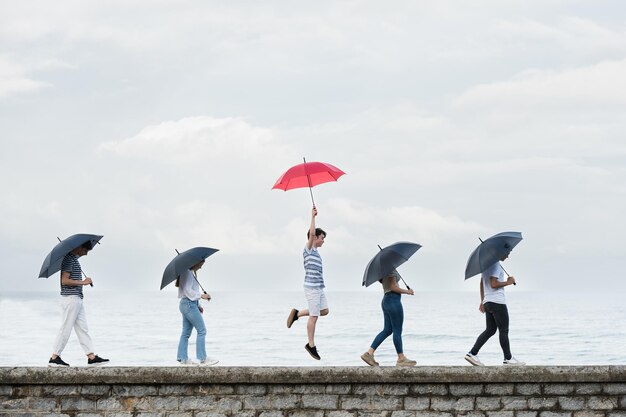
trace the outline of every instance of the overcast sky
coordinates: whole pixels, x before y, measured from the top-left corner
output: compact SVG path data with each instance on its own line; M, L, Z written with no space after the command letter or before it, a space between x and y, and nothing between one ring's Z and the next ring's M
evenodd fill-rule
M76 233L103 234L102 244L80 262L99 290L158 289L164 267L178 250L205 245L221 249L206 264L200 275L208 290L299 290L303 281L302 254L311 206L307 189L279 191L270 188L286 169L302 160L330 162L348 173L338 181L314 188L319 214L317 224L329 232L322 253L328 290L359 290L364 267L380 246L407 239L424 245L400 270L416 290L477 290L479 280L463 281L466 260L479 240L505 230L522 231L524 238L505 265L518 281L517 290L578 291L624 291L626 186L626 4L622 1L278 1L108 0L47 1L0 1L0 260L4 270L0 290L58 290L58 278L37 280L40 265L57 240Z

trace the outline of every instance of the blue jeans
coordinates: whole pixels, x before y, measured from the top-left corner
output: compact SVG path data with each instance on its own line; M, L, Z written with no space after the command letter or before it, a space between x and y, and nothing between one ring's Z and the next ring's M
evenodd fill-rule
M397 353L399 354L403 353L402 338L403 312L403 308L401 302L401 295L394 292L387 292L384 296L381 304L384 316L384 328L375 338L371 345L371 349L377 349L382 342L389 336L393 334L393 342Z
M202 316L199 310L199 300L192 301L184 297L180 299L179 309L183 317L183 327L178 347L177 358L178 361L183 361L188 359L188 342L192 332L193 328L195 328L197 332L196 347L196 355L198 360L203 361L207 358L205 345L206 333L206 327Z

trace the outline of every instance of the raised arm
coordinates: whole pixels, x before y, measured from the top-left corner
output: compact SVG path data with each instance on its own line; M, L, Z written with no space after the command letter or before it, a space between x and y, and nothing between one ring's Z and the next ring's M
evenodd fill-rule
M311 250L313 243L315 239L315 228L316 230L315 218L317 215L317 210L314 206L312 209L311 220L309 231L309 237L306 246L307 250Z

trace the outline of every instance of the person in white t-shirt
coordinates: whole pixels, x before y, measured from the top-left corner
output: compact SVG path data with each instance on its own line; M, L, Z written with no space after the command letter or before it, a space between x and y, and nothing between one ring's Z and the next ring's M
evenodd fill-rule
M485 314L486 320L486 329L480 334L471 350L466 354L465 359L475 366L485 366L478 357L478 352L487 341L492 336L498 331L500 344L504 355L503 365L524 365L524 363L513 357L511 353L508 335L509 329L509 318L505 295L504 287L515 284L515 278L512 276L506 276L500 262L497 262L482 272L480 284L480 293L481 301L478 309ZM501 262L508 258L508 254L501 259Z

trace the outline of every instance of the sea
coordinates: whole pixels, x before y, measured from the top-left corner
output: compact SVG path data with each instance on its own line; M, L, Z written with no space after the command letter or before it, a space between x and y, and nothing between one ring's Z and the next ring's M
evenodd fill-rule
M380 304L383 291L363 290L346 292L327 292L330 314L318 320L316 342L322 360L313 360L304 349L306 341L306 319L297 320L289 330L285 325L291 307L304 308L305 300L302 291L264 292L214 292L210 301L203 301L205 322L208 330L206 347L209 357L219 360L218 366L366 366L360 358L384 324ZM514 356L530 365L626 365L626 294L605 292L596 294L508 291L507 297L510 319L510 343ZM116 366L177 366L176 354L182 321L176 291L148 292L86 291L84 301L91 335L98 355L107 358ZM404 353L421 366L470 366L463 358L485 326L485 316L478 311L479 301L477 292L420 292L402 298L405 316L403 332ZM56 292L5 292L0 293L0 366L47 366L55 336L61 323L60 295ZM87 361L73 333L61 357L73 366L85 366ZM502 365L502 354L496 334L481 350L480 357L486 365ZM396 357L392 341L389 337L375 353L382 366L394 366ZM195 331L190 340L189 357L195 357Z

